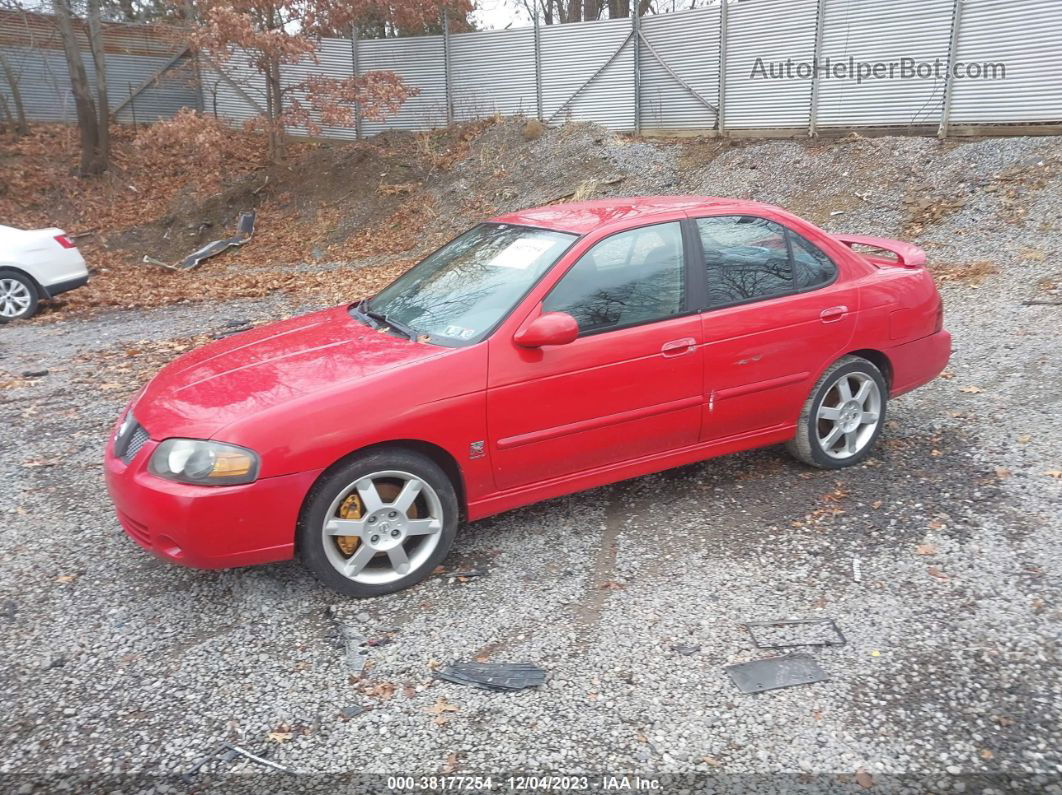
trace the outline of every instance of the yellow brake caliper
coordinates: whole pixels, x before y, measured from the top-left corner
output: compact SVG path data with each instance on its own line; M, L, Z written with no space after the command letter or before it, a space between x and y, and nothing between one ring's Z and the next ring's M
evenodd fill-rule
M338 511L339 518L355 520L362 518L364 511L362 502L357 492L352 492L343 502ZM359 536L336 536L335 541L342 553L348 557L354 554L360 542Z

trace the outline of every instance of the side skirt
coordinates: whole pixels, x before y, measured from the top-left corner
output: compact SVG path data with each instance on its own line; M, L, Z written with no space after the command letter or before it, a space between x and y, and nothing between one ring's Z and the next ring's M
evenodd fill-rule
M682 448L547 481L497 493L468 504L468 519L473 521L529 504L669 469L735 452L782 443L792 438L796 431L795 425L785 424L766 429Z

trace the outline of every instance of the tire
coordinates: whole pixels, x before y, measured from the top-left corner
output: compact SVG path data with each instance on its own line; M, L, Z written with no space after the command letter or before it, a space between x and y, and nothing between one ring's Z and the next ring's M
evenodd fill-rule
M457 531L459 508L454 486L439 466L425 456L400 448L384 448L356 455L317 482L306 499L296 534L297 557L327 586L343 594L356 597L378 596L405 589L425 579L447 555Z
M0 322L25 319L33 316L37 311L39 304L39 296L37 286L31 278L20 272L7 269L0 269Z
M888 385L880 370L868 360L854 356L845 356L831 365L816 383L802 409L797 425L797 434L786 445L790 454L800 461L819 468L838 469L859 464L869 455L885 424L888 394ZM860 402L864 389L866 393Z

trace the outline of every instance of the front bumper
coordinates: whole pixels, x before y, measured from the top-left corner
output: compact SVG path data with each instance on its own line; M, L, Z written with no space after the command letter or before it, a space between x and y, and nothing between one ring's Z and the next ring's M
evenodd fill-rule
M106 483L122 528L139 546L168 561L195 568L227 568L286 560L293 557L295 529L303 499L320 472L316 471L262 479L247 485L214 487L186 485L165 480L147 473L147 462L159 442L149 440L137 453L128 465L113 455L112 442L108 440L104 464Z

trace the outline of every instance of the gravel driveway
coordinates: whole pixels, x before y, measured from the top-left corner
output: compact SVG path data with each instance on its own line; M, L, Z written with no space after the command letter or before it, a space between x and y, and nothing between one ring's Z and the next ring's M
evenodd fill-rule
M960 283L943 289L957 350L946 377L894 402L882 446L866 464L840 472L809 471L775 448L741 454L525 508L463 528L444 572L401 594L359 602L341 601L294 563L223 572L189 571L152 559L121 534L102 485L100 454L110 423L144 374L139 363L164 340L178 347L234 318L272 319L295 309L282 299L102 314L0 327L0 676L1 682L0 780L7 792L68 785L77 790L232 790L231 771L256 770L273 790L341 779L291 778L237 760L208 766L188 784L173 778L226 740L304 773L574 773L709 774L737 789L769 789L786 784L854 791L1062 791L1062 678L1058 664L1062 606L1062 375L1059 352L1062 306L1026 303L1059 268L1047 258L1005 268L976 287ZM834 617L848 645L811 651L831 680L754 696L739 693L722 667L768 654L754 648L742 622L784 617ZM545 687L507 695L432 681L432 665L472 658L535 662L550 671ZM976 226L970 252L1014 251L1025 234L1002 223L989 238L980 221L991 209L974 203L925 234L940 245ZM1028 209L1044 252L1060 251L1057 194L1040 195ZM353 677L343 639L372 638L365 677ZM889 218L860 231L899 233Z

